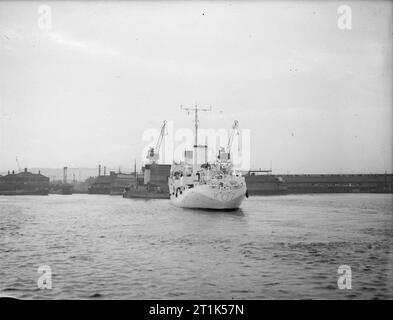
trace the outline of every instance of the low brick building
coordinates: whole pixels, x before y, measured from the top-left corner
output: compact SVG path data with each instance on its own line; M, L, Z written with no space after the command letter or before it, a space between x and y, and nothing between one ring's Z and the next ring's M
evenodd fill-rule
M28 172L26 168L23 172L17 173L13 171L4 176L0 176L0 195L48 195L49 191L49 178L44 176L39 172L36 174Z
M117 175L114 171L110 171L110 175L99 175L99 176L95 178L94 182L89 186L88 191L89 194L108 194L108 196L111 192L111 186L115 179L116 179Z

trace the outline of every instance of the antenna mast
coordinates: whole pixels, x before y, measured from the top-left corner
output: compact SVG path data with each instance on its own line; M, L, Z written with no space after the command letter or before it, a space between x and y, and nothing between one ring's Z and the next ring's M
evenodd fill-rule
M189 115L191 113L189 112L194 112L194 122L195 126L194 141L194 153L193 158L194 168L194 172L197 168L197 148L202 146L198 146L198 127L199 121L198 116L198 112L201 111L207 112L212 110L212 109L211 105L209 108L201 108L197 106L197 104L196 103L194 107L187 108L183 108L185 107L181 106L181 109L187 111Z

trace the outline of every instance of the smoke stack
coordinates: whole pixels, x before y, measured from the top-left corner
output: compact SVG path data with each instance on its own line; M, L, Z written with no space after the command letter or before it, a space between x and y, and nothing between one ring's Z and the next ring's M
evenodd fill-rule
M104 166L104 177L106 174L106 166Z
M98 170L98 176L101 176L101 165L99 165Z
M67 169L69 168L65 167L63 169L63 183L66 184L67 182Z

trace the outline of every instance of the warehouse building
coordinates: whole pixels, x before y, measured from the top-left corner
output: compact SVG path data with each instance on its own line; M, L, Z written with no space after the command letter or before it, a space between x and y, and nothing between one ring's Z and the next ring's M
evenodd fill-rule
M4 176L0 176L0 195L48 195L49 191L49 178L44 176L39 172L36 174L27 171L25 168L24 171L19 173L16 173L13 171Z
M255 194L273 194L316 193L393 193L393 174L322 174L284 175L262 174L258 171L250 171L245 176L248 191L250 195Z

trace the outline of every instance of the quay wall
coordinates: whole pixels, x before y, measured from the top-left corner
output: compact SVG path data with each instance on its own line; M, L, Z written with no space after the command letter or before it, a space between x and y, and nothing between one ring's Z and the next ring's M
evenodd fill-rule
M267 174L259 175L247 174L245 177L248 191L250 195L265 194L285 194L308 193L393 193L393 174L355 174L333 175L322 174L298 175L291 175Z

